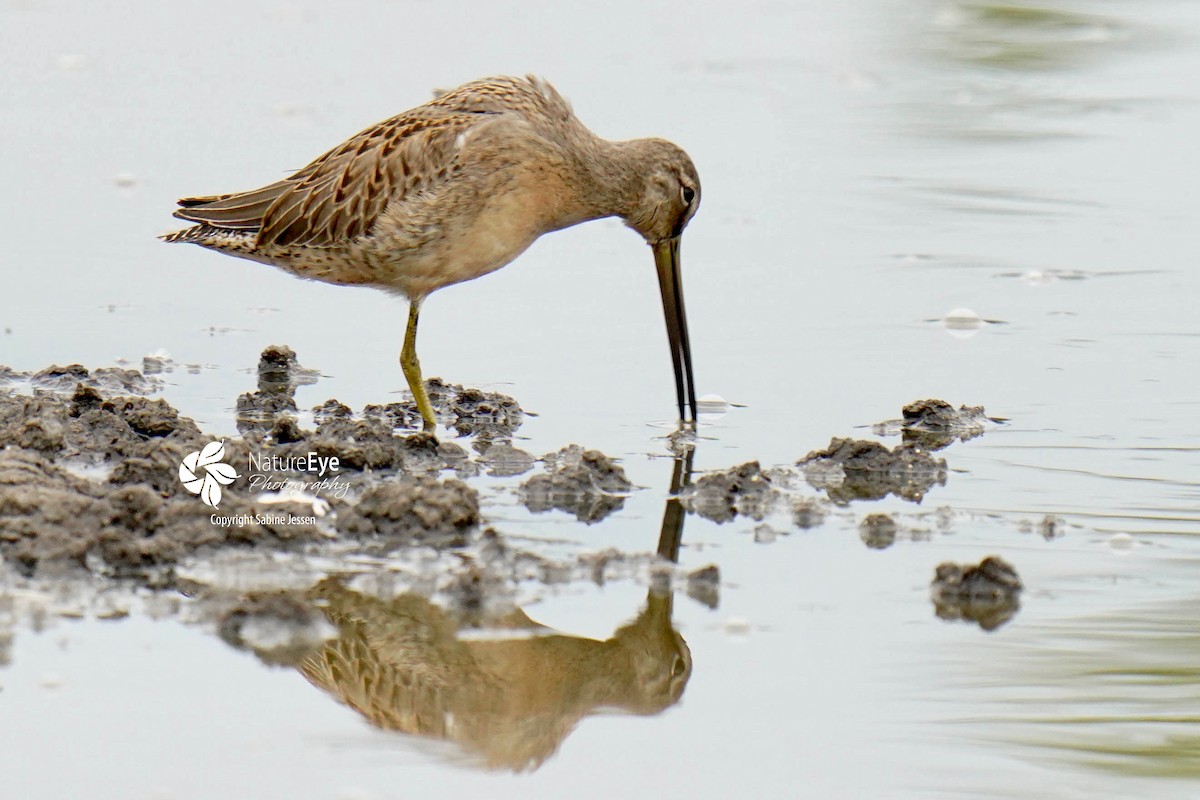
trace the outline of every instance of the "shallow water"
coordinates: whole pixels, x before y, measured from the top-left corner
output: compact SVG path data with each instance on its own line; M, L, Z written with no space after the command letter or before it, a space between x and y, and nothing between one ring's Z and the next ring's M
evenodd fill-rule
M686 569L717 563L723 577L715 610L675 592L673 619L692 654L691 676L680 702L655 715L587 715L535 771L485 770L455 747L378 730L290 669L270 668L145 599L120 599L135 613L112 621L20 617L0 680L0 768L14 797L293 797L727 795L795 797L1194 797L1200 788L1195 572L1200 546L1200 453L1194 229L1200 124L1200 6L1187 2L884 3L612 4L584 11L362 1L341 12L318 4L95 5L14 0L0 5L0 28L19 32L0 53L2 224L8 235L0 310L0 362L25 370L74 361L95 367L165 349L178 362L163 396L210 432L234 434L233 400L255 383L248 369L266 343L285 342L325 377L297 393L301 409L334 397L355 406L396 399L404 305L379 293L307 284L258 265L157 242L177 196L252 188L293 169L362 126L428 98L430 90L488 74L533 71L549 77L600 135L670 137L691 152L704 182L704 203L682 246L699 390L741 405L701 425L696 473L746 462L787 465L838 436L870 437L869 427L924 396L977 406L1010 422L944 450L950 475L917 506L895 498L837 509L811 531L772 516L773 542L744 516L722 525L688 514L680 559ZM420 355L428 373L511 394L539 415L525 421L518 446L539 455L575 441L621 457L636 490L615 515L588 527L561 513L529 514L504 480L485 479L485 516L497 529L548 551L655 550L670 480L671 376L649 253L619 222L598 222L546 237L507 270L438 293L423 308ZM1013 563L1026 586L1017 616L994 632L936 618L927 587L936 565L996 553ZM564 633L605 640L648 602L645 577L518 590L528 616ZM893 512L901 529L895 546L872 551L859 539L858 522L869 513ZM948 330L942 319L963 307L988 320L974 330Z

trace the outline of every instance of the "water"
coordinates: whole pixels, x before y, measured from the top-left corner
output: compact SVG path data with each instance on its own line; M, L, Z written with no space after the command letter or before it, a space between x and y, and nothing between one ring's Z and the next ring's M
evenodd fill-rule
M19 624L0 682L6 783L17 797L205 797L213 795L367 798L661 795L815 797L1193 797L1199 790L1195 613L1200 451L1193 225L1200 127L1200 7L1182 0L1000 3L609 4L589 9L366 1L347 6L259 3L93 5L28 1L0 5L0 27L12 33L0 58L4 254L0 362L25 370L74 361L98 367L160 349L200 369L169 372L165 397L211 432L234 433L232 406L264 344L284 341L327 377L297 395L302 409L334 396L353 406L388 400L404 386L397 362L405 308L384 294L303 283L265 267L157 242L177 196L251 188L278 177L365 125L428 98L430 90L489 74L534 71L549 77L600 135L663 135L689 150L704 181L704 202L682 245L698 387L739 405L702 427L695 468L789 464L837 436L869 437L868 427L922 396L980 405L1010 423L945 451L950 476L918 506L893 498L838 510L809 532L774 518L775 541L755 542L756 521L686 518L681 564L721 567L720 605L714 610L676 593L673 617L694 659L683 700L657 716L588 715L535 772L483 771L453 747L376 730L291 670L271 669L173 616ZM563 514L529 515L511 496L512 481L485 480L487 518L506 534L594 549L654 550L673 462L665 456L674 396L650 253L617 222L598 222L547 237L506 270L434 295L422 312L421 357L428 373L514 395L533 412L517 445L539 455L575 441L620 457L638 490L613 517L586 529ZM926 587L938 562L976 560L993 552L1013 562L1027 587L1016 618L993 633L935 618ZM524 592L530 617L565 633L603 639L640 612L647 587L632 580ZM894 513L901 531L894 547L870 551L857 536L859 520L876 511ZM975 330L946 330L944 317L966 307L983 320ZM1040 536L1047 515L1064 535Z

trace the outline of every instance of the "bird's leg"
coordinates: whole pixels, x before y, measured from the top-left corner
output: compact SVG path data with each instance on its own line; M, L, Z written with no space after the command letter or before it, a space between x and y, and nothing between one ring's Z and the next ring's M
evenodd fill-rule
M409 314L405 338L400 357L401 366L423 421L425 431L433 431L436 427L436 419L422 378L420 366L416 350L416 336L420 304L420 299L410 301Z

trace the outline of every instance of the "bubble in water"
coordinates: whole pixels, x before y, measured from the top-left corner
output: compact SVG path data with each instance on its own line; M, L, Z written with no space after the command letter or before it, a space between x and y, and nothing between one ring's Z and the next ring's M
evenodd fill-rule
M727 413L730 407L729 403L717 394L706 394L697 399L697 412L699 416L706 420L711 421L719 419Z
M1117 533L1110 538L1108 544L1111 551L1115 554L1124 556L1129 554L1136 546L1136 540L1130 535L1126 533Z
M74 53L60 54L55 61L59 69L65 71L72 71L80 69L86 65L87 59L86 55Z
M958 308L947 313L943 320L944 327L952 336L965 339L975 335L982 325L982 319L976 312L967 308Z
M1020 280L1024 283L1031 286L1039 286L1048 284L1054 280L1054 276L1040 270L1029 270L1021 274Z
M38 683L41 687L52 691L61 688L64 684L64 679L56 673L48 672L40 676Z

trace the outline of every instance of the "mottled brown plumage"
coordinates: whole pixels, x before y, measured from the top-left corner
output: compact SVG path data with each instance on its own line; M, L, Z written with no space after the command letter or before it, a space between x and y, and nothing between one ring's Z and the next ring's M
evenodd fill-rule
M457 743L491 769L534 770L550 757L583 718L609 708L645 715L656 714L680 701L692 672L691 652L672 622L673 598L650 593L638 617L603 641L563 634L541 626L516 608L504 616L466 620L410 593L386 600L358 594L327 578L309 594L324 603L323 610L340 634L298 666L308 680L357 712L377 728ZM462 631L491 633L489 638L460 636Z
M611 143L594 135L578 121L565 100L545 80L502 77L472 82L363 131L287 178L249 192L182 199L175 216L198 224L163 238L170 242L187 242L279 267L299 276L337 284L373 286L405 295L412 303L402 364L429 428L434 423L415 360L415 327L420 302L434 290L492 272L519 256L539 235L592 219L619 215L655 248L676 371L681 417L686 402L695 416L689 349L678 272L678 238L699 204L699 179L689 157L674 144L654 138Z

